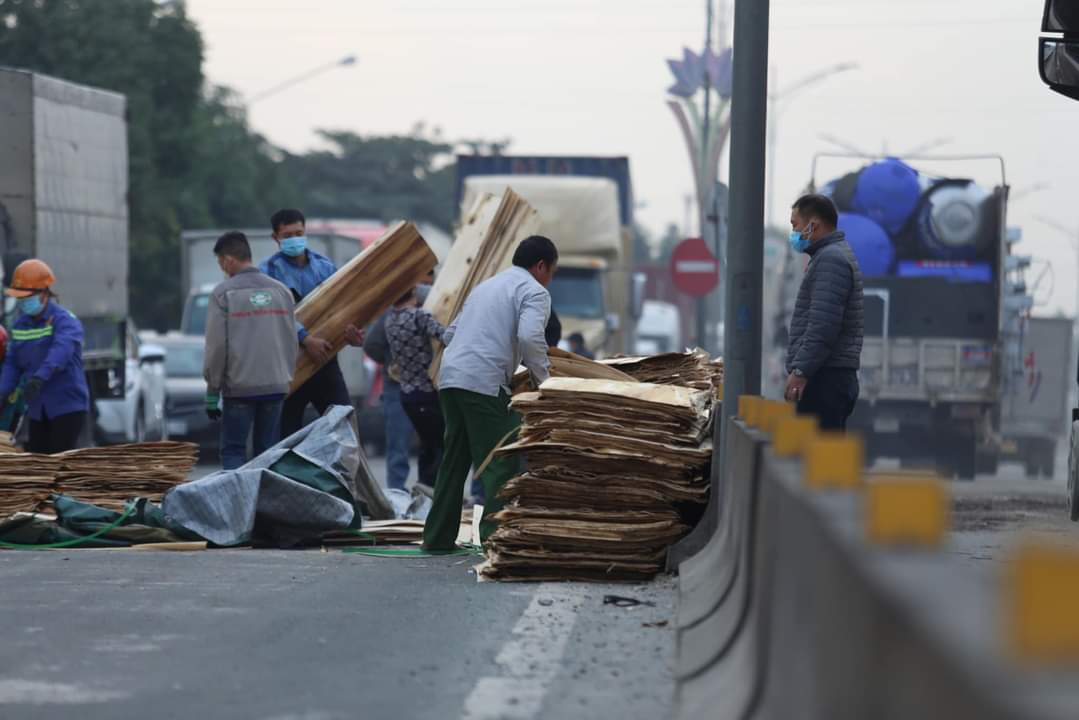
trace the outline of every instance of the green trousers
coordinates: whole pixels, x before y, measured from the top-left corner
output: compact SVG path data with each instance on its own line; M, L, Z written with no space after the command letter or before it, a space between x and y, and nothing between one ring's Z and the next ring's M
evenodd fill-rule
M433 503L424 527L424 548L434 550L453 549L459 530L464 490L470 468L478 467L505 436L520 425L520 417L509 409L509 396L502 390L497 398L459 389L449 388L438 392L445 423L445 437L442 460L435 485ZM480 525L481 542L494 531L496 524L486 518L500 509L503 504L496 494L518 471L521 462L515 457L497 457L490 462L480 477L485 496L484 517Z

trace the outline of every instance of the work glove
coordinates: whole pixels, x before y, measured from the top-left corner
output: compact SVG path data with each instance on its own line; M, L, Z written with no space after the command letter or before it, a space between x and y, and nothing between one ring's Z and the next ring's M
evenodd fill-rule
M40 396L43 384L43 380L37 377L33 377L25 385L23 389L23 396L28 404L35 402Z
M205 410L208 418L212 421L216 421L220 419L222 415L219 405L220 401L219 395L212 393L207 393L205 400Z

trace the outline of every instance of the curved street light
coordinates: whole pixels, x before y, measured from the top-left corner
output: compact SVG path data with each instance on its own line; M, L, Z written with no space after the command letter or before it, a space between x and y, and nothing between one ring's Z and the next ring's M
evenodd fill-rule
M769 93L768 126L767 190L766 201L766 220L769 225L774 224L775 172L775 162L777 139L777 123L779 113L785 108L780 104L789 100L795 95L837 74L857 69L859 65L854 62L842 62L809 74L781 90ZM776 80L777 72L773 66L772 75L772 83Z
M340 67L354 66L358 61L357 55L351 54L332 62L320 65L296 76L251 96L247 101L248 106L274 95L283 90L305 81L330 70Z

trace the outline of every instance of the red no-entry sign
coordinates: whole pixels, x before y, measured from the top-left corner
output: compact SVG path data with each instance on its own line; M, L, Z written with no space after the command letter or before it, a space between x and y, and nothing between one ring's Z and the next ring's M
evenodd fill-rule
M713 291L719 283L719 263L702 238L689 238L676 245L671 257L671 274L676 287L681 291L692 296L703 296Z

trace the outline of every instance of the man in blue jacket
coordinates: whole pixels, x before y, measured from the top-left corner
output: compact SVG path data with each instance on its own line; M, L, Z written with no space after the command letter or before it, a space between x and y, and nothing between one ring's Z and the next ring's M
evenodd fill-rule
M76 448L89 410L89 392L82 362L83 327L75 316L56 302L50 288L56 279L47 263L31 258L15 268L11 286L4 294L18 299L19 316L14 325L0 377L0 397L7 401L21 384L30 424L28 450L35 453L58 453Z
M792 207L790 245L794 251L807 253L810 259L799 290L791 323L786 365L789 375L785 390L785 400L797 403L798 413L818 416L822 430L844 430L848 418L854 409L859 392L858 373L864 330L863 284L860 268L843 232L837 230L838 213L832 199L818 194L809 194L798 199Z
M259 266L262 272L285 285L292 292L297 304L337 270L332 260L308 248L305 233L306 219L301 211L294 209L281 209L271 217L272 236L281 249ZM320 368L316 373L286 399L281 414L281 438L287 437L302 428L304 412L310 403L321 416L331 405L351 405L351 398L330 341L310 334L297 320L297 337L301 348ZM351 324L345 332L346 341L353 346L363 346L363 330Z

